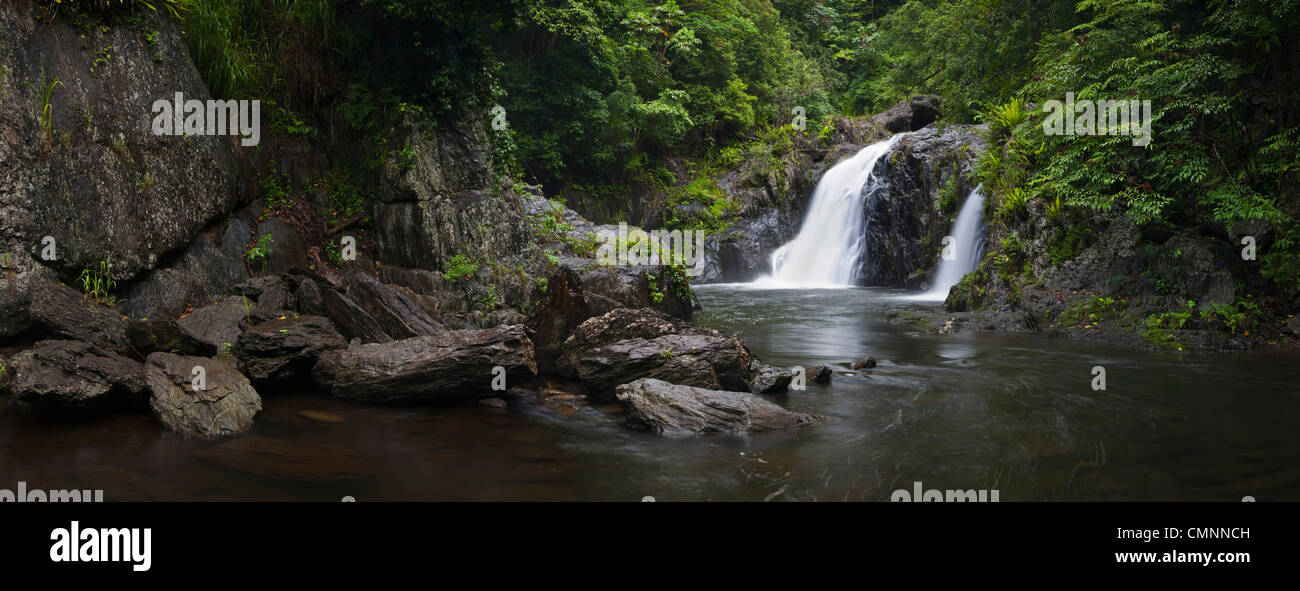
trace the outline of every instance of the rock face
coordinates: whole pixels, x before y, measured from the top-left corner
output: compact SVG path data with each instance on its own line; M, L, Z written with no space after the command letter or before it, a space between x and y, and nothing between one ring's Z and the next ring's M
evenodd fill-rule
M793 429L819 421L816 416L788 411L751 393L721 391L678 385L655 379L640 379L618 387L616 397L627 413L628 427L662 435L724 433L743 433Z
M526 326L533 341L539 370L544 372L552 370L556 360L560 355L563 344L568 335L584 321L591 317L580 280L573 270L564 268L551 277L547 283L547 292L527 319Z
M651 377L699 387L748 391L753 357L742 340L716 331L695 327L648 309L617 309L602 316L590 319L579 326L565 343L556 367L559 373L580 379L596 395L611 395L617 385L642 377Z
M48 332L63 338L86 342L110 351L126 354L130 351L129 342L126 336L127 319L111 309L87 300L80 293L69 287L53 283L43 283L33 289L30 310L31 317Z
M138 362L82 342L61 340L40 341L32 349L19 353L9 360L9 370L13 375L10 387L14 397L25 402L68 408L85 408L103 405L114 401L129 402L128 398L141 394L144 389L143 365Z
M951 229L955 214L973 188L963 180L974 166L975 158L983 150L984 142L976 126L955 125L939 130L931 126L901 138L891 154L878 160L874 173L887 181L864 191L862 196L865 221L865 252L857 273L861 285L904 287L910 277L927 274L936 268L942 249L941 240ZM941 191L951 195L952 203L941 204Z
M251 427L256 416L262 409L261 398L248 380L229 362L213 358L181 356L168 353L152 353L145 361L145 381L150 392L149 405L158 419L167 429L198 438L215 439L240 433ZM205 376L205 389L193 390L194 367L203 367Z
M532 342L527 338L523 324L482 330L460 330L384 343L360 345L324 354L312 371L314 381L336 398L371 403L459 400L493 396L493 380L499 376L493 368L503 367L506 387L536 374L537 369Z
M275 319L254 326L239 336L231 352L240 360L240 366L252 381L283 381L307 375L323 353L331 350L345 348L348 344L327 318L313 316L303 316L295 318Z
M484 120L467 114L464 124L429 130L419 123L410 120L394 130L393 145L409 145L415 155L407 165L386 170L386 182L374 210L379 258L391 264L422 269L442 269L446 260L454 254L463 254L475 261L500 260L514 253L523 252L530 241L519 196L508 188L495 195L484 190L495 182L490 175L492 161Z
M179 91L186 100L211 98L192 63L176 22L162 12L140 11L140 24L90 28L84 32L65 18L46 24L32 19L28 3L5 3L0 8L0 68L5 72L3 106L0 110L0 189L7 212L0 219L3 250L39 260L43 236L56 238L57 259L47 262L66 280L110 257L115 279L122 283L157 265L163 255L183 247L206 225L233 210L244 194L237 182L237 168L230 138L213 135L184 137L152 134L152 104L159 99L172 100ZM57 80L49 102L53 128L67 133L45 136L30 106L38 103L38 90ZM111 59L96 62L95 50L111 46ZM93 119L88 126L82 114L93 108Z

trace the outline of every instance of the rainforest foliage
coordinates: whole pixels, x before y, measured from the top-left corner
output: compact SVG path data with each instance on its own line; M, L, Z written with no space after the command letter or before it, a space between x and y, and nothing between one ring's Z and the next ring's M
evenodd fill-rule
M39 3L49 10L166 10L178 15L199 70L217 96L272 101L274 128L308 137L340 123L355 132L380 134L391 119L413 115L433 120L484 118L499 104L510 127L492 136L499 162L516 178L543 183L553 195L567 186L622 199L635 179L694 187L702 169L693 166L684 180L669 173L667 163L696 162L724 166L747 154L786 144L799 106L813 134L827 116L872 114L916 93L938 94L948 123L989 122L993 141L978 170L997 211L1012 211L1035 202L1059 225L1087 224L1099 210L1122 211L1145 228L1193 229L1225 238L1239 224L1264 222L1272 230L1257 273L1285 293L1300 288L1297 174L1300 170L1300 39L1296 34L1300 0L499 0L71 0ZM1129 137L1045 135L1043 103L1069 94L1080 100L1150 100L1152 142L1138 147ZM367 145L390 158L402 150L378 138Z

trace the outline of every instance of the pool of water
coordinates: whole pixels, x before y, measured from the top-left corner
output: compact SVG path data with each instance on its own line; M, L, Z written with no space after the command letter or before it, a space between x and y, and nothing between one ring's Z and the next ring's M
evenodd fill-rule
M107 500L165 499L340 500L634 500L884 500L919 481L925 489L998 490L1000 500L1179 500L1300 499L1300 357L1281 353L1181 354L1153 352L1032 335L965 331L950 335L927 334L879 320L884 309L938 306L907 299L899 292L869 288L820 290L756 289L750 286L703 286L699 323L740 334L765 361L780 365L829 364L838 371L831 384L771 398L783 406L828 417L824 423L795 432L738 436L664 438L627 430L609 404L577 405L522 403L503 409L483 405L392 407L362 406L331 400L307 390L262 390L265 410L249 434L223 443L196 442L165 432L146 411L69 418L5 400L0 406L0 488L103 489ZM879 362L873 370L852 373L843 364L868 354ZM1092 390L1094 366L1106 368L1106 390Z

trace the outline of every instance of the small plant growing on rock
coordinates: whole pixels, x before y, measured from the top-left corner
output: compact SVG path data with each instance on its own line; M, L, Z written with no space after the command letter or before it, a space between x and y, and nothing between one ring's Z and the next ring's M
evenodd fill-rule
M40 79L37 84L28 84L36 93L36 99L37 117L39 122L40 136L38 151L42 154L48 152L53 142L52 109L51 101L54 89L63 84L59 79L49 80L42 65Z
M259 272L264 271L267 262L267 258L271 252L271 244L273 241L273 236L268 233L260 236L256 242L246 250L246 258L250 267L250 272L252 267L256 267Z
M479 300L483 304L487 312L492 312L496 310L498 306L497 296L495 286L495 284L488 284L488 293Z
M112 279L111 270L111 261L106 257L96 268L83 269L78 279L84 298L112 307L121 302L111 294L117 283Z
M459 254L452 257L447 261L445 275L449 280L456 281L462 278L474 277L479 267L478 263L473 261L463 254Z

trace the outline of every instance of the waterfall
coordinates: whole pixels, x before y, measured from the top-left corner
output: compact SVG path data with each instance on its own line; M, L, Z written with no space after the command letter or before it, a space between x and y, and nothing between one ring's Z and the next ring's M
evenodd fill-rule
M943 301L946 298L951 287L974 269L978 263L985 241L982 219L984 199L979 186L971 191L955 220L950 236L952 240L945 246L951 248L951 258L944 256L941 260L930 291L926 292L920 299Z
M853 156L836 164L821 177L813 194L807 216L794 239L777 249L772 256L772 275L758 279L755 283L794 287L839 287L855 285L856 271L864 251L866 217L863 210L863 194L884 183L885 179L873 177L872 172L881 157L889 153L902 134L897 134L889 139L866 146Z

